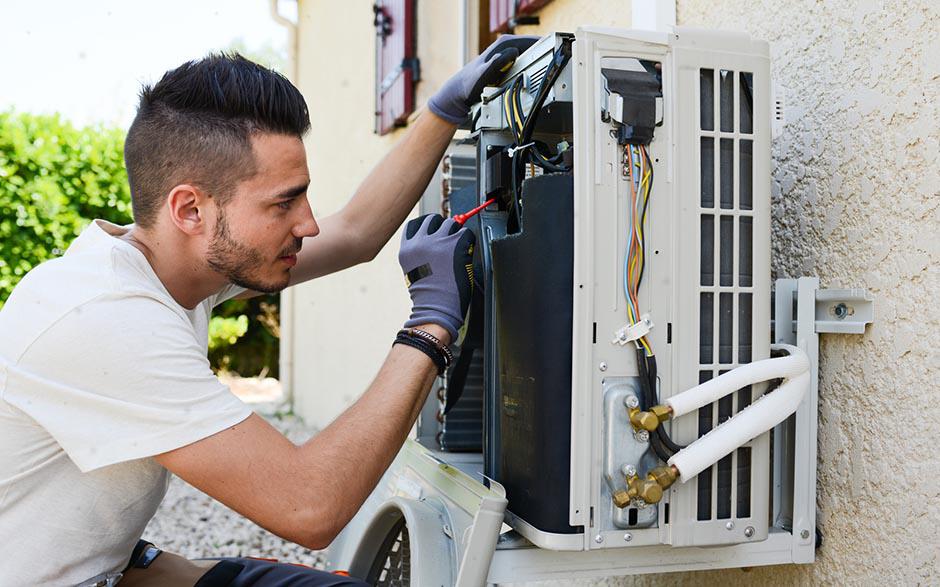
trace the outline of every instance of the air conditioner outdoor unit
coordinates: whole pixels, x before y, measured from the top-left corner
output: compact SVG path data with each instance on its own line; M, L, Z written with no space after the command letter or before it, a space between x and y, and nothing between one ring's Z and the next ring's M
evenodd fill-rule
M816 279L779 280L773 301L770 262L771 87L768 45L743 34L680 29L667 33L584 27L571 34L549 34L521 56L499 85L485 90L467 135L445 158L443 184L434 181L422 204L423 211L456 215L493 198L496 202L466 224L478 237L476 273L479 289L465 342L419 419L418 442L409 442L366 505L330 549L330 564L377 582L409 575L413 584L463 584L806 562L814 559L817 332L829 331L818 314L838 304L855 304L853 331L870 321L871 300L861 291L818 291ZM417 560L403 564L403 547ZM771 306L777 325L772 337Z

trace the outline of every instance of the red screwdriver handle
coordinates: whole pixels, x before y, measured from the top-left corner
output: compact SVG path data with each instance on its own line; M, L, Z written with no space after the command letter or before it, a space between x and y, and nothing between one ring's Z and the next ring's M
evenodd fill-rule
M480 212L487 207L495 202L497 198L492 198L480 205L465 213L455 215L454 219L458 224L463 225L467 220Z

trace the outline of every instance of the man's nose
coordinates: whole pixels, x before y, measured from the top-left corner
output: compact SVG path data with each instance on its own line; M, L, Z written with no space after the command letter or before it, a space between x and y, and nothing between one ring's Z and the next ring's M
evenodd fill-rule
M299 238L312 237L317 235L320 231L319 226L314 217L309 202L304 197L304 202L302 208L302 220L296 224L293 231L293 235Z

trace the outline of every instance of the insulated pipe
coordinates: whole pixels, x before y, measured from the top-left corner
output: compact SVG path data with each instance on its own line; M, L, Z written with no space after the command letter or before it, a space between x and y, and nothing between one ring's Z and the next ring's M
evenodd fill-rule
M664 404L671 408L673 418L692 412L746 386L774 379L789 379L809 370L809 360L805 353L793 345L780 344L770 346L774 350L786 350L790 356L763 360L743 365L715 378L665 400Z
M810 386L810 374L808 357L799 349L789 345L775 345L772 347L789 351L796 364L805 367L800 371L793 374L791 363L784 364L789 374L779 388L760 397L752 404L682 450L669 459L668 464L678 470L680 480L684 483L729 454L734 450L775 426L795 412ZM748 379L741 386L781 377L781 371L775 370L760 379ZM771 359L760 363L768 363L782 359ZM745 366L728 373L731 374Z

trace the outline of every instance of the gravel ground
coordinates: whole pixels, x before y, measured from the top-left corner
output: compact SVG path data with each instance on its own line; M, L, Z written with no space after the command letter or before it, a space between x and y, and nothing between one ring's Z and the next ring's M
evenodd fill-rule
M162 549L191 558L237 556L252 556L277 559L287 562L306 564L322 568L322 555L273 535L180 479L174 476L164 500L142 536ZM311 437L317 431L308 426L298 417L288 414L284 405L278 402L252 404L254 409L294 442L299 443Z

